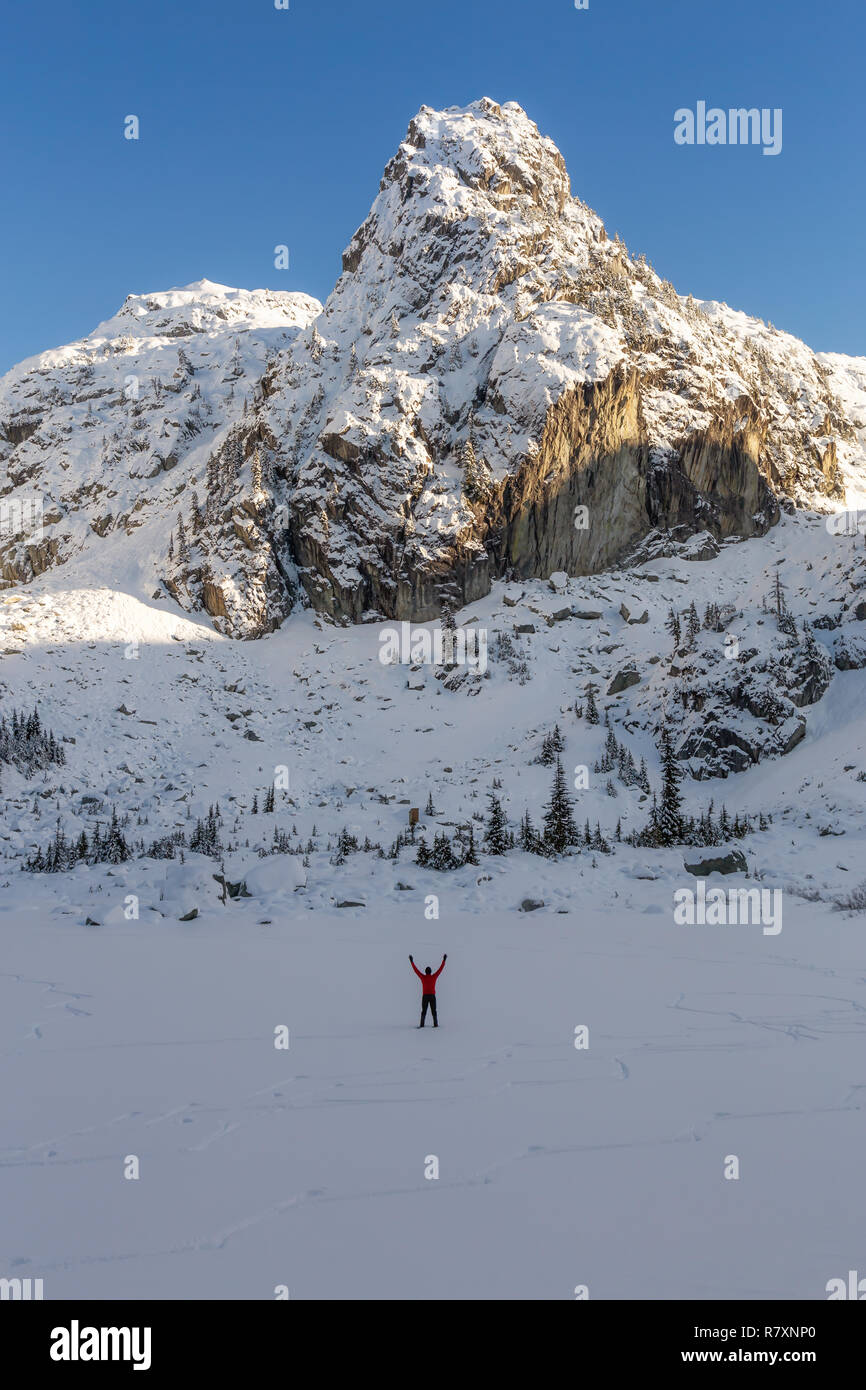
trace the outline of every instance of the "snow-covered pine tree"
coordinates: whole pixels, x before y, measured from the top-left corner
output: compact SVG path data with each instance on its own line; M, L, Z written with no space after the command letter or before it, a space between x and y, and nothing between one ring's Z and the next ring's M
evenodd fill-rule
M518 840L520 848L527 852L538 853L540 848L540 841L538 833L533 825L528 809L521 822Z
M543 842L549 854L558 856L564 853L567 848L578 843L578 833L574 821L571 800L569 795L567 781L561 760L557 757L550 797L544 814Z
M584 708L586 721L592 725L596 725L600 722L600 718L595 698L598 688L592 682L588 682L585 688L586 703Z
M537 761L540 765L547 766L552 766L555 760L556 755L553 748L551 735L547 734L543 738L541 751L538 757Z
M116 810L113 806L111 820L106 839L104 851L104 861L115 865L129 860L129 850L119 825Z
M466 865L477 866L479 862L477 855L473 826L470 819L468 826L468 831L465 840L462 863Z
M484 836L484 847L490 855L504 855L509 848L507 819L501 802L493 790L488 795L488 812Z
M676 845L682 842L684 830L682 807L682 800L679 789L683 774L682 769L676 757L672 740L667 725L662 725L659 738L662 783L660 804L658 810L658 842L662 845Z
M434 841L429 860L429 866L440 871L445 871L455 868L457 865L448 836L443 831L434 835Z
M182 347L178 347L178 365L173 374L176 377L186 379L190 377L194 374L194 369L186 353Z
M482 502L489 495L492 478L489 467L477 454L475 448L471 432L462 447L459 461L463 476L462 492L470 502Z
M455 643L456 623L453 613L447 604L443 604L441 608L440 621L442 640L443 662L446 667L452 667L455 663Z

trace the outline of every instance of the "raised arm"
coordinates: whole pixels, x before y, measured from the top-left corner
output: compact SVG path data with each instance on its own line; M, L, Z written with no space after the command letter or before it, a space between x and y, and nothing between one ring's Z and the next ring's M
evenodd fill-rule
M440 966L433 976L434 979L437 979L444 969L447 958L447 954L443 954L442 962Z
M413 958L410 954L409 959L413 970L419 978L423 979L424 978L422 974L415 965Z

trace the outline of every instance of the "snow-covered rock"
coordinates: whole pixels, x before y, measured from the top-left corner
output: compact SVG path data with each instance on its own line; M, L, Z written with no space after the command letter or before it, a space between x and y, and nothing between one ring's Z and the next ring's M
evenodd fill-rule
M44 510L42 535L0 534L0 581L12 586L71 559L104 581L209 614L218 631L253 638L279 626L300 594L334 620L429 619L485 595L496 577L578 576L674 554L706 563L724 539L762 534L778 520L780 503L836 509L866 500L866 360L812 352L800 341L724 304L685 298L605 230L600 218L571 192L563 157L516 103L480 100L465 108L421 109L386 169L369 215L344 253L342 274L324 309L307 295L231 289L205 282L162 293L132 296L85 340L23 362L0 380L0 500L13 507L38 497Z

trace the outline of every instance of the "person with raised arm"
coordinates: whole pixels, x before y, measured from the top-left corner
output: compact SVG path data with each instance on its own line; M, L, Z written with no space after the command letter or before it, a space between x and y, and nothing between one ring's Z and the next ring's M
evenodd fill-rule
M415 965L413 957L410 953L409 959L414 971L422 983L422 1005L421 1018L418 1028L424 1028L426 1015L429 1007L432 1014L434 1028L438 1027L436 995L436 981L444 968L447 958L447 954L443 954L442 962L438 970L434 974L428 965L423 974Z

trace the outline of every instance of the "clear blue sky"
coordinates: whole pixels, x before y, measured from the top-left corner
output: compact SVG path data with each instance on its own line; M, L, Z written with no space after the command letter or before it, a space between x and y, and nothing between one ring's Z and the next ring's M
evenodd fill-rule
M518 101L563 151L575 191L683 293L725 299L803 337L814 349L866 354L864 75L866 8L862 0L590 0L589 11L575 11L572 0L301 0L278 12L270 0L43 0L4 6L3 39L0 371L27 355L81 336L118 308L126 294L166 288L204 278L234 285L304 290L324 299L340 272L340 253L373 201L383 169L419 105L463 105L481 96ZM783 153L769 158L758 147L677 147L673 141L674 109L708 105L783 108ZM140 117L140 141L123 139L124 116ZM273 247L290 246L290 270L274 270Z

